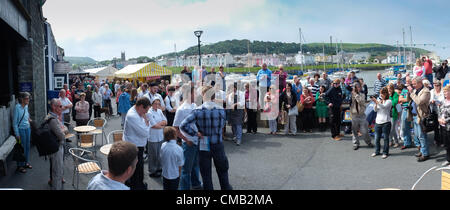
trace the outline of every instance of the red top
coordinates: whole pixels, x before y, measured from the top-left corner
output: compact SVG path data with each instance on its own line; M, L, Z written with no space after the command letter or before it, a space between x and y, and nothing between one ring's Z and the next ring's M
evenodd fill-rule
M314 103L315 99L312 94L311 92L309 95L311 98L310 103L306 103L305 98L306 100L306 97L303 93L301 96L301 102L304 106L304 108L312 108L312 107Z
M424 66L426 70L426 75L432 74L433 73L432 68L433 65L431 60L429 59L427 59L424 64Z
M71 92L68 90L66 90L66 97L73 103Z

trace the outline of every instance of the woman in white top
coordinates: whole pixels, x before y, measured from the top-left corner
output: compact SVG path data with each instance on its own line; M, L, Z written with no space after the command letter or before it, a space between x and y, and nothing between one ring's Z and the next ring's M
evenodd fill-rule
M162 168L160 158L160 150L164 139L164 135L163 130L167 123L167 119L164 115L161 109L161 103L159 98L154 97L152 101L152 106L147 114L149 121L150 126L148 144L148 165L149 165L148 169L151 177L161 177Z
M389 139L391 127L391 117L392 103L389 97L389 92L387 87L385 87L380 90L380 101L373 97L371 99L375 104L374 111L377 112L375 128L375 153L372 154L372 158L380 154L380 146L381 148L380 142L381 134L384 133L384 142L383 153L382 158L384 159L388 157L389 153Z
M277 129L277 117L279 113L278 104L278 94L277 94L275 89L275 85L271 85L268 92L266 94L264 98L264 103L265 101L263 112L261 113L262 117L262 119L265 119L269 121L270 134L272 135L276 135Z
M98 87L95 87L95 90L93 95L94 109L94 117L96 118L101 116L100 108L102 107L102 96L100 92Z
M435 120L436 119L435 123L436 125L434 131L435 132L434 136L435 144L438 146L443 145L444 141L443 143L440 133L440 130L438 124L437 116L441 116L440 112L441 112L440 108L445 99L444 95L444 91L442 91L441 84L442 84L440 80L435 80L434 83L434 89L431 90L430 105L431 110L431 114L435 115L436 116Z
M80 97L81 100L77 102L75 106L76 114L76 125L79 126L86 126L89 120L89 103L85 100L86 96L86 94L81 92Z
M413 73L414 77L418 77L417 76L424 78L425 77L425 73L426 71L424 66L422 60L418 58L416 61L416 64L413 69Z

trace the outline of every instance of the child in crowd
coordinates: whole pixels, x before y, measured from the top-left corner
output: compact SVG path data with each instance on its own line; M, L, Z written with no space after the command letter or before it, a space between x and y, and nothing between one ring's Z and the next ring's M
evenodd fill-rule
M163 186L163 190L177 190L179 183L180 179L181 169L184 164L184 157L183 150L177 143L177 130L173 127L168 126L164 128L164 139L166 142L162 144L161 149L161 162L162 166Z

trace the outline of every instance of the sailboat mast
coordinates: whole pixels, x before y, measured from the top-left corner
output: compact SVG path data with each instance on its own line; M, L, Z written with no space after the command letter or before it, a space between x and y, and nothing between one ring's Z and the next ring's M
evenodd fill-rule
M413 56L413 48L412 50L413 43L412 32L412 28L410 25L410 31L411 45L410 49L411 55L411 68L412 70L412 66L414 62L413 58L412 54ZM414 58L415 60L415 55Z
M397 59L397 64L400 64L400 60L401 56L399 42L398 40L397 43L398 52Z
M302 33L301 28L299 28L300 44L300 55L301 67L301 71L303 71L303 67L304 59L302 49Z
M407 59L405 45L405 33L404 28L402 28L403 36L403 52L404 56L402 62L402 64L406 66Z
M338 57L339 53L338 52L338 41L336 37L336 53L337 63L337 67L339 70L340 72L340 66L339 65L340 63Z
M325 44L323 41L323 59L322 60L323 64L324 72L326 72L325 63L326 58L325 53Z

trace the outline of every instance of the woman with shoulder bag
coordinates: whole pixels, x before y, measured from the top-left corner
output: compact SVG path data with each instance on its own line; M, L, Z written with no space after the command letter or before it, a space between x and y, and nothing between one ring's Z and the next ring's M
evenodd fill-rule
M13 124L13 128L15 136L18 142L23 146L24 150L25 162L17 162L17 171L22 173L26 173L26 169L33 169L29 162L30 141L31 131L30 124L31 120L29 116L28 107L30 96L30 94L26 92L19 93L19 104L16 104L14 111Z
M440 127L438 122L438 118L440 110L442 103L445 99L444 94L441 87L441 81L439 80L435 80L434 83L434 89L430 91L431 93L430 101L431 115L432 115L434 120L435 120L434 133L434 139L436 146L440 146L444 143L440 137Z
M450 86L447 86L443 88L443 90L445 98L442 102L442 104L440 107L440 113L438 121L439 121L440 129L440 136L446 148L446 160L442 165L442 166L446 166L450 165Z
M296 95L292 90L292 85L291 83L287 83L285 90L281 95L281 101L284 105L283 109L288 110L288 115L286 121L287 122L284 126L285 132L284 130L285 135L289 135L289 130L291 131L292 135L296 135L297 130L296 125L296 118L298 114L297 103L297 99Z

